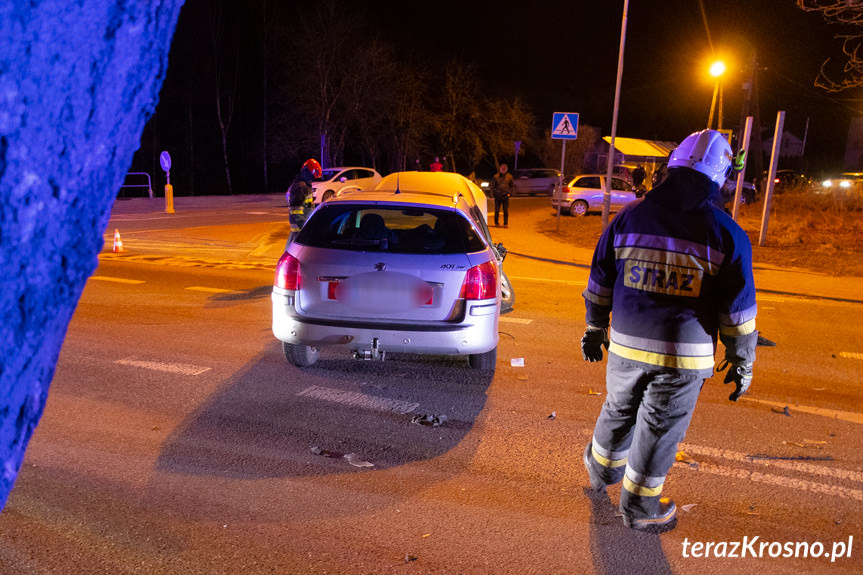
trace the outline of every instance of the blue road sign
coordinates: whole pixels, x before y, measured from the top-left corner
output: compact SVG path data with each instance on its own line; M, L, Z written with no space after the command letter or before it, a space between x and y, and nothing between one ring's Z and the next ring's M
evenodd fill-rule
M564 139L575 140L577 137L578 121L579 113L563 113L557 112L553 114L552 133L551 135L552 139Z

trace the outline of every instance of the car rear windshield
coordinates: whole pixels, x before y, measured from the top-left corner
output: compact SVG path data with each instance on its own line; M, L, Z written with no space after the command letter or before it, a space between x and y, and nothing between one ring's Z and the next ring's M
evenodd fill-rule
M445 254L478 252L485 249L485 245L468 220L458 211L419 207L414 208L356 205L333 205L327 204L316 211L306 223L295 241L306 246L359 251L384 251L394 253L421 254Z

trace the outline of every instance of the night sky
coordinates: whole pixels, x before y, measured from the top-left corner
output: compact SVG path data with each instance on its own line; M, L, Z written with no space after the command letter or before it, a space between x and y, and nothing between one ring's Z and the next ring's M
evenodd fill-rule
M356 26L351 42L362 42L368 33L395 49L396 60L407 70L423 70L431 83L440 83L453 59L475 67L478 83L490 100L519 98L536 119L538 136L551 127L552 112L580 113L580 125L593 126L606 136L611 133L623 0L298 0L258 0L242 3L231 0L187 0L182 10L158 107L144 133L131 170L161 176L158 160L161 150L170 150L176 161L172 173L178 193L235 193L285 189L306 157L319 155L318 132L303 140L303 116L285 114L302 108L292 103L304 84L295 74L302 61L289 42L329 1ZM793 0L632 0L629 7L617 136L679 142L691 132L706 128L715 82L706 71L716 56L725 59L729 67L724 79L723 127L739 129L746 70L754 55L758 62L757 85L763 139L772 138L778 110L786 111L785 130L807 142L804 160L782 160L779 167L804 169L811 177L844 169L844 152L851 118L863 116L863 95L859 88L831 94L814 85L822 65L828 57L839 81L845 60L838 35L850 31L824 21L820 14L803 12ZM236 95L222 101L235 105L224 155L216 112L216 76L234 80ZM217 14L226 18L218 59L215 55L212 35ZM356 145L346 162L370 165L368 158L356 157ZM427 164L437 150L419 149ZM488 157L476 169L495 171ZM438 85L426 86L430 98L440 93ZM230 179L225 166L224 156L230 157ZM524 158L527 163L542 161L537 157Z
M760 69L758 79L761 122L772 136L777 110L786 110L785 129L802 138L809 118L808 144L811 155L832 157L841 162L850 117L861 110L859 90L830 94L813 85L822 63L829 55L842 62L841 42L833 37L842 29L826 24L820 14L803 12L793 0L703 0L704 16L697 0L633 0L629 6L618 132L620 136L679 141L692 131L706 127L714 85L706 70L714 52L730 61L724 91L724 127L737 127L740 118L742 73L747 57L754 49ZM552 111L580 112L581 122L600 127L607 136L611 128L623 0L514 1L450 0L372 0L356 3L377 24L380 34L433 64L454 57L477 64L489 90L501 95L520 95L529 103L539 119L550 126Z

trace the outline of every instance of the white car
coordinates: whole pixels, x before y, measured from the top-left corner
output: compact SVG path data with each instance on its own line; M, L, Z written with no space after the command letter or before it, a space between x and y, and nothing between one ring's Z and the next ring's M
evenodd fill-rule
M559 209L564 213L568 213L573 216L583 216L592 211L601 211L603 207L606 175L600 174L587 174L574 177L563 187L563 196L556 188L552 198L552 206ZM632 202L643 197L644 192L633 187L632 184L618 177L612 177L610 195L610 209L615 211Z
M321 179L313 181L311 185L313 192L314 201L315 205L328 200L344 187L351 186L358 187L362 189L370 189L374 187L382 180L382 175L373 169L364 167L334 167L324 169Z
M284 355L291 364L301 367L315 364L323 347L343 348L359 359L381 360L390 352L465 356L473 369L495 370L499 317L501 309L503 247L493 245L487 224L486 198L476 185L455 173L401 172L386 176L374 190L347 189L318 206L278 262L272 295L274 336L283 342Z

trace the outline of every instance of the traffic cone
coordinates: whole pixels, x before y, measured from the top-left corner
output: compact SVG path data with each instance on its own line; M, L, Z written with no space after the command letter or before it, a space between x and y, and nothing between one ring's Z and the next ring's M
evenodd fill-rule
M120 235L119 230L115 228L115 231L113 247L113 252L117 253L127 251L123 247L122 241Z

